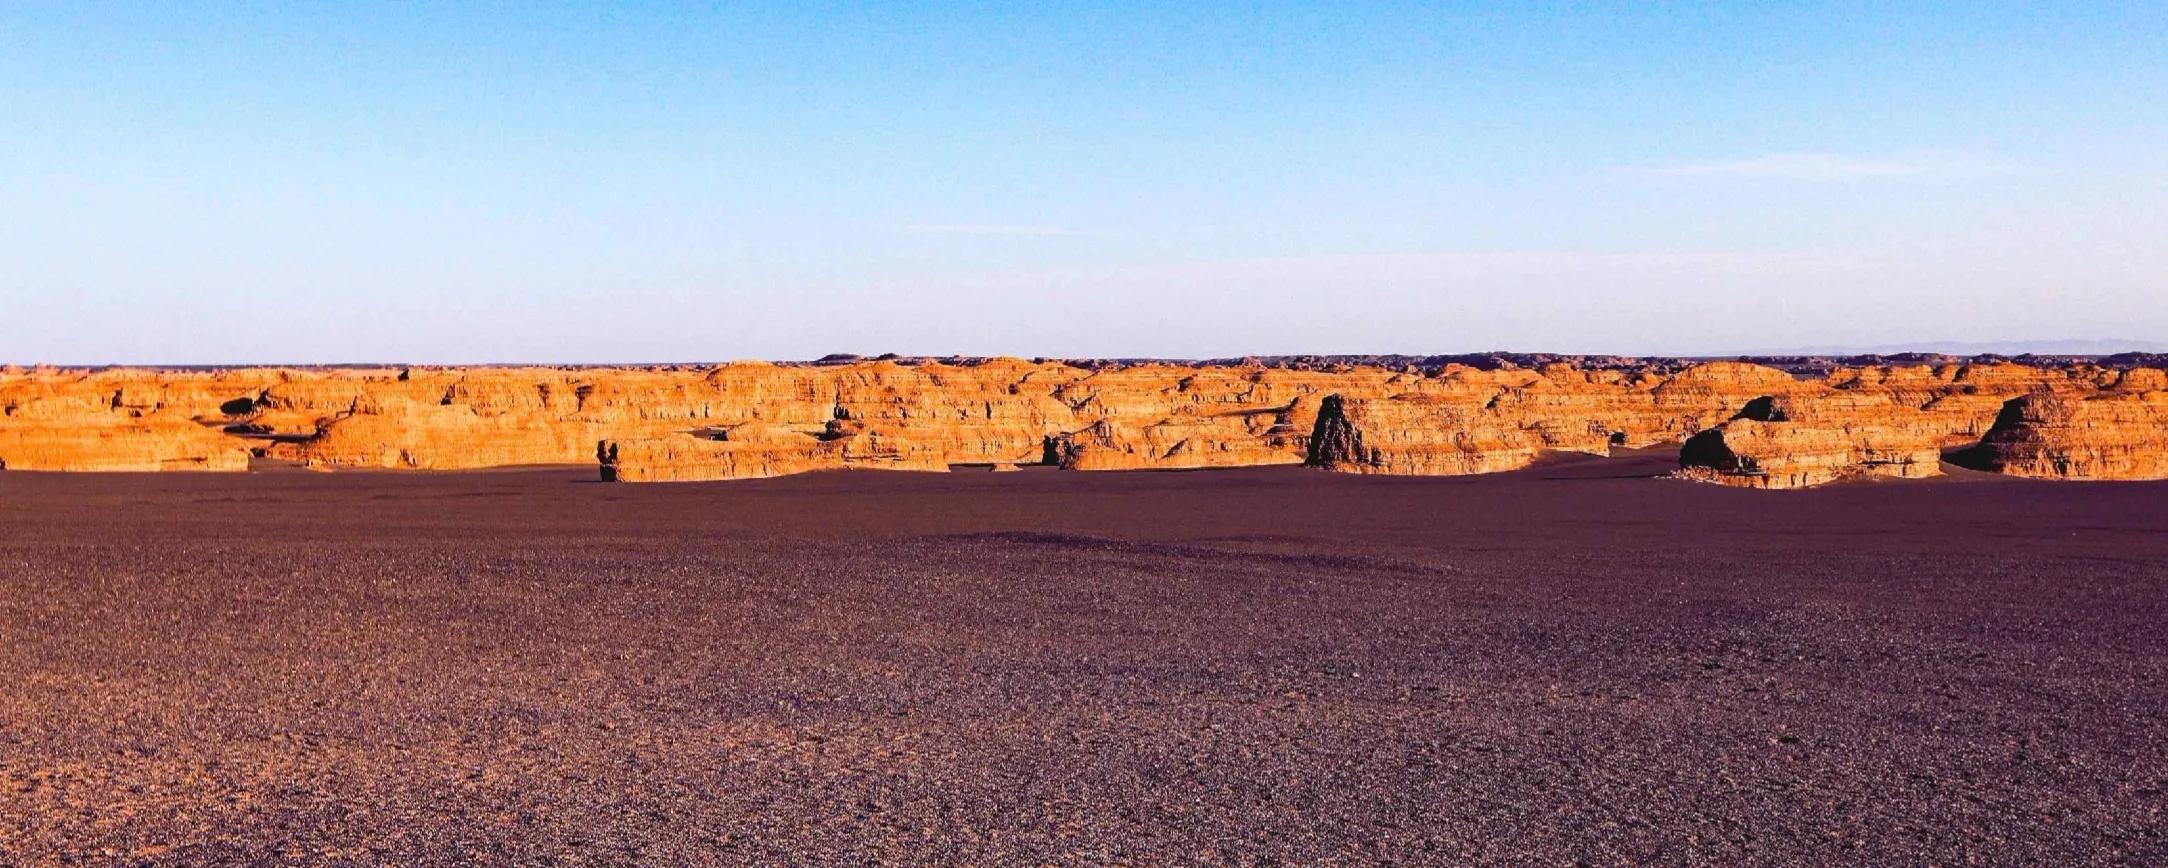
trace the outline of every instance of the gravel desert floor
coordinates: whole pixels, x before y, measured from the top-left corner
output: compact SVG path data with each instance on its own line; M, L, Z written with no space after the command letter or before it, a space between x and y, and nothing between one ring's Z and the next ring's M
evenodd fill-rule
M1969 476L1771 494L1657 479L1673 456L1652 454L1461 478L1360 478L1290 468L1180 473L835 473L750 482L640 486L597 483L592 468L430 474L0 475L0 863L183 864L1291 862L1837 864L2162 864L2168 846L2168 483L2039 483Z

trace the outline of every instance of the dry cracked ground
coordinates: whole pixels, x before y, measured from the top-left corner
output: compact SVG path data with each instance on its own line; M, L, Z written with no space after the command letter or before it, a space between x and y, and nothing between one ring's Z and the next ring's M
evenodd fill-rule
M1290 468L1186 473L828 474L754 482L651 486L596 484L589 468L434 474L0 475L0 863L522 864L1295 862L1836 864L2161 863L2168 855L2168 484L2043 483L1973 477L1766 494L1656 479L1671 457L1657 454L1458 479L1360 478Z

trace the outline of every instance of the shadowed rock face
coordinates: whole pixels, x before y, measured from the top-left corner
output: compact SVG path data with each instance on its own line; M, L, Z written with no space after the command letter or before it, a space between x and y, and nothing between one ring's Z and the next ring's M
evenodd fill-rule
M1954 456L1960 464L2012 475L2039 478L2123 480L2168 479L2168 392L2146 386L2158 386L2159 376L2135 377L2127 386L2091 395L2031 394L2005 402L1993 426L1979 444Z
M1330 469L1337 465L1376 464L1382 456L1365 446L1361 430L1346 417L1346 399L1339 395L1330 395L1321 400L1320 409L1307 450L1306 464Z
M1541 450L1537 436L1491 409L1448 396L1403 395L1377 399L1349 399L1337 395L1323 401L1307 459L1312 466L1343 472L1406 475L1465 475L1517 469L1534 462Z
M1802 488L1856 476L1921 478L1940 474L1940 435L1918 409L1898 404L1887 395L1855 391L1829 392L1757 397L1731 420L1693 436L1681 447L1681 475L1688 478L1744 487L1767 488Z
M62 470L244 470L250 453L319 468L447 469L598 462L607 478L629 481L733 479L847 468L938 470L955 463L990 466L1047 463L1074 470L1207 468L1305 463L1340 472L1415 475L1487 473L1526 466L1548 452L1607 453L1611 448L1689 442L1681 457L1688 478L1755 487L1800 487L1856 475L1931 476L1936 452L1980 443L2010 399L2036 392L2078 402L2083 411L2025 422L2026 434L2001 433L1983 464L2004 472L2080 478L2142 478L2158 473L2160 423L2147 402L2168 383L2161 371L1990 363L1839 368L1815 380L1744 362L1512 366L1374 367L1071 363L1003 359L909 363L886 359L811 365L736 363L707 368L240 369L213 371L0 371L0 467Z

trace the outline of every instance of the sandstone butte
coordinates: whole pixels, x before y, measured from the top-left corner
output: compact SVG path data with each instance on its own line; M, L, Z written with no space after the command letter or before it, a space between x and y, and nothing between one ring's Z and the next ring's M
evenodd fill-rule
M2168 376L2156 368L1985 363L1840 367L1810 378L1747 362L1405 366L1030 362L993 359L943 362L856 361L836 364L733 363L709 368L402 368L0 371L0 469L72 471L245 471L256 457L320 468L454 469L598 462L603 478L632 482L753 478L844 468L940 471L954 465L1053 465L1072 470L1164 469L1303 464L1338 472L1417 475L1481 474L1526 467L1547 454L1680 444L1682 477L1749 488L1797 488L1857 477L1936 476L1945 457L1963 466L2020 476L2063 479L2168 479Z

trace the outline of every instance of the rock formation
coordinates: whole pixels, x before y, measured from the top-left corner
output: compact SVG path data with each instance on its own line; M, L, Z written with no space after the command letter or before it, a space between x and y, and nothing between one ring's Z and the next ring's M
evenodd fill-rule
M1589 371L1555 363L1538 370L1514 369L1483 370L1450 365L1434 377L1398 381L1364 395L1340 394L1323 402L1307 456L1311 465L1334 471L1412 475L1453 475L1494 472L1528 466L1547 450L1607 455L1612 447L1641 447L1678 440L1726 418L1757 396L1804 387L1782 371L1735 363L1711 363L1687 368L1667 377L1647 372Z
M1681 449L1682 477L1753 488L1802 488L1856 476L1921 478L1940 474L1939 432L1921 420L1922 410L1897 403L1883 394L1833 391L1824 393L1758 397L1731 420L1690 437Z
M1955 456L1959 463L2010 475L2039 478L2093 480L2168 479L2168 392L2157 388L2159 376L2148 376L2128 389L2113 389L2089 396L2039 392L2005 402L1992 427L1978 445Z
M1465 475L1517 469L1533 462L1541 450L1537 437L1479 405L1446 397L1405 395L1374 399L1351 399L1335 394L1324 399L1308 448L1307 461L1312 466L1340 472L1410 475Z
M690 481L761 478L822 470L867 469L946 471L949 463L936 448L902 438L844 424L839 420L818 434L755 422L698 435L678 434L630 440L604 440L596 447L604 480L632 482Z
M156 413L138 417L78 420L9 419L0 428L0 471L246 471L251 454L243 443L182 417Z
M57 375L21 374L0 378L0 469L60 471L245 471L250 457L246 444L192 420L186 410L205 393L182 387L169 396L166 384L105 373Z
M1682 442L1682 476L1727 484L1782 489L1862 475L1914 477L1935 473L1939 453L1972 448L1979 465L2012 474L2077 478L2158 477L2161 426L2154 403L2168 381L2159 369L1987 362L1832 367L1810 378L1752 363L1491 355L1424 358L1392 367L1317 360L1275 365L975 360L834 359L814 364L735 363L701 368L261 368L197 371L11 369L0 373L0 467L62 470L245 469L252 454L314 468L446 469L599 462L607 477L628 481L732 479L846 468L942 469L953 464L1001 467L1043 463L1074 470L1167 469L1299 464L1342 472L1422 475L1484 473L1524 467L1550 452L1605 452Z

